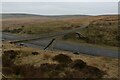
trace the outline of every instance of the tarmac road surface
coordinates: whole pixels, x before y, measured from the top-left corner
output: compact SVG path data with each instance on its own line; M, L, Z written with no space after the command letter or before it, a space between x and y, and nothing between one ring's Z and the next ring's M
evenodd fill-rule
M119 51L115 50L117 51L113 50L107 49L95 47L85 46L87 45L77 44L67 43L59 41L55 42L57 41L53 42L53 46L52 44L53 49L63 50L67 51L78 52L83 54L87 54L97 56L102 56L109 57L118 58ZM51 41L52 37L50 38L44 38L31 41L25 42L21 42L26 46L37 48L42 48L42 49L47 46L47 44ZM17 40L25 38L24 37L11 34L7 33L3 33L2 36L3 39L12 41L13 40ZM19 44L21 43L17 43L15 44Z

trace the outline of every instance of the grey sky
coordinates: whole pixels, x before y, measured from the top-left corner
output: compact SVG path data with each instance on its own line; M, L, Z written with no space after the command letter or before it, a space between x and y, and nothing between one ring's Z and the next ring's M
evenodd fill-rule
M33 14L48 15L72 15L77 14L92 15L110 14L117 14L118 12L118 3L116 2L3 2L2 5L2 12L5 13L26 13Z

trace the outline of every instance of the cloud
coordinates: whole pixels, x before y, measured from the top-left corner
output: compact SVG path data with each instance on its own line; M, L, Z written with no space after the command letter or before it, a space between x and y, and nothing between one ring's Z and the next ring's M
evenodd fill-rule
M114 14L116 13L117 15L118 11L118 3L116 2L4 2L2 6L3 12L4 13L8 12L9 13L15 12L17 13L21 12L19 13L31 13L43 15L64 15L79 14L93 15L104 14Z

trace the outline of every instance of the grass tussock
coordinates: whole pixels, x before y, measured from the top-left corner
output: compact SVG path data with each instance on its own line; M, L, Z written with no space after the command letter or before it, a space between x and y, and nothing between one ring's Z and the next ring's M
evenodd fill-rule
M55 61L57 61L57 62L65 64L64 63L66 64L72 62L72 60L69 56L62 54L58 54L60 55L57 55L52 58L54 62Z
M57 56L59 59L58 59L58 63L56 64L44 63L39 66L40 67L35 67L34 65L26 64L22 65L18 65L14 64L14 59L13 61L11 57L9 60L9 63L7 59L6 61L6 56L8 59L9 55L5 55L8 53L6 51L3 56L3 60L4 60L3 64L9 64L9 66L7 65L3 65L3 69L2 67L3 73L5 75L9 75L10 77L11 73L13 75L20 76L24 78L48 78L46 77L51 78L77 78L75 77L80 78L100 78L105 74L104 71L101 70L95 67L86 65L86 63L84 61L80 60L72 61L71 58L65 55L61 54L55 56L54 55L53 60L57 60L56 57ZM70 72L68 73L65 71L67 70L69 69L71 70L67 72ZM67 64L63 64L64 62L65 59L65 62L67 62ZM61 58L64 59L64 60L61 60ZM74 73L78 73L79 74L74 74ZM64 74L62 77L61 74ZM71 64L70 64L71 62L73 63ZM59 60L60 59L60 62ZM68 65L69 64L69 67ZM73 67L70 67L71 66Z
M3 73L5 76L13 78L103 78L101 77L110 78L117 78L118 74L117 73L118 66L117 59L113 59L109 58L100 57L85 55L80 54L79 56L77 53L77 55L70 52L52 51L46 51L38 49L29 48L25 47L20 47L13 44L5 43L4 48L3 55L2 53L3 68L2 66ZM16 54L16 56L11 58L11 55L7 55L9 54ZM38 53L37 55L33 55L32 52L36 52ZM8 48L11 47L12 45L12 48Z

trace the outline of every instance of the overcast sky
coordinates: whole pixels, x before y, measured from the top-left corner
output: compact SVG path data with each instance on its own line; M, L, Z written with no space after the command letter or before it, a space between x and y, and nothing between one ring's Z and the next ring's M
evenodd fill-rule
M73 15L77 14L78 15L82 14L83 16L83 14L86 15L96 15L111 14L117 14L118 12L118 3L116 2L3 2L2 5L2 12L5 13L27 13L32 14L47 15Z
M120 0L0 0L3 2L119 2Z

